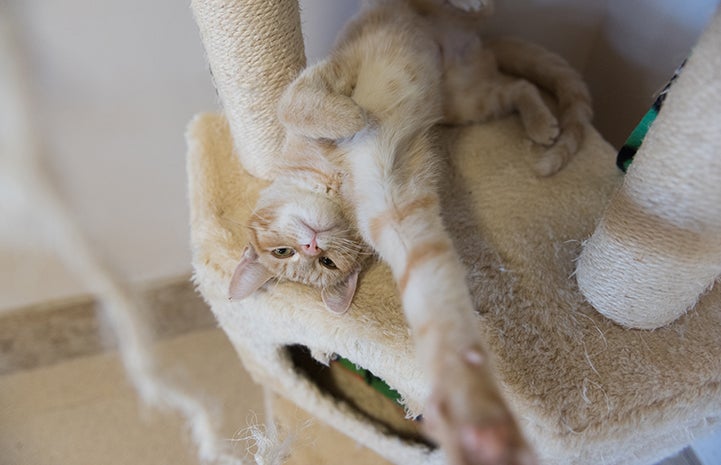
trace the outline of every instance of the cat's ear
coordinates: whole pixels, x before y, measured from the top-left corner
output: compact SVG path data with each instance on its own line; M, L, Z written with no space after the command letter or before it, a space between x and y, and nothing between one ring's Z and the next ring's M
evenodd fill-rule
M243 255L234 272L230 282L229 291L229 295L230 299L242 300L249 296L274 276L259 262L257 254L252 246L248 245L244 250Z
M333 313L340 314L347 312L349 308L356 290L360 268L358 268L342 281L336 285L324 288L321 293L321 298L328 309Z

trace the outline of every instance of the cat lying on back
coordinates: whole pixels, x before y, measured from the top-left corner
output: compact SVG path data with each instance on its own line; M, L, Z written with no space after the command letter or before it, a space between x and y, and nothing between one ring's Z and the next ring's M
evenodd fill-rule
M250 241L231 281L231 296L244 299L272 278L289 279L320 287L325 304L339 314L349 308L364 257L374 250L391 268L422 365L426 368L434 391L423 415L430 434L443 447L453 464L511 464L534 463L515 421L501 397L475 325L474 311L465 281L465 271L442 224L436 185L438 173L430 128L439 122L466 123L517 110L531 140L551 147L537 169L545 175L561 166L575 149L583 133L566 128L585 125L590 117L587 94L577 75L550 53L513 41L501 42L499 46L529 61L528 65L514 65L518 70L541 75L539 80L556 94L561 112L560 124L541 99L537 89L526 82L499 75L492 57L482 49L469 17L459 16L451 7L427 1L388 0L375 2L345 28L342 38L328 59L302 72L281 99L280 116L288 131L283 166L273 184L263 191L250 221ZM549 76L543 76L544 58L550 60ZM499 64L516 63L498 57ZM476 21L479 14L464 13Z
M363 21L357 20L348 25L336 50L330 58L306 70L288 88L281 101L279 115L288 130L288 140L283 158L287 161L275 183L263 192L250 221L252 247L246 250L235 277L252 276L258 279L234 279L233 294L236 299L247 296L269 279L276 278L291 280L322 289L323 300L331 311L341 313L349 308L363 261L371 252L358 233L353 215L354 205L347 205L342 196L326 194L327 186L333 184L330 193L337 194L347 172L339 155L331 155L332 141L348 138L367 125L368 110L357 103L357 96L350 97L358 79L360 58L367 53L363 35L368 22L383 21L382 14L367 15ZM426 50L415 50L421 65L423 56L440 56L419 73L441 72L441 82L434 85L441 98L440 107L432 111L436 121L446 124L463 124L485 120L518 111L529 138L546 149L534 167L540 175L552 174L563 166L577 150L591 117L590 96L581 78L563 59L541 47L515 39L496 39L481 46L476 24L491 10L489 1L456 0L458 6L482 8L479 12L467 12L435 0L378 0L368 2L367 8L387 11L400 5L411 8L422 21L423 35L430 39ZM500 73L498 68L512 75L528 77L554 93L558 103L559 122L541 99L538 89L528 81ZM377 82L373 90L387 100L390 108L401 81L389 79L388 83ZM259 262L263 267L245 265Z

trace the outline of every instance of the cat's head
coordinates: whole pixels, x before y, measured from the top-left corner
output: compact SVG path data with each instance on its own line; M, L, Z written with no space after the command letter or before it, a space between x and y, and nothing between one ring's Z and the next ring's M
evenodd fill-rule
M364 244L353 226L353 222L346 216L336 194L323 185L313 188L303 185L298 185L286 179L279 178L262 192L248 223L250 240L231 280L230 291L231 298L242 299L250 295L272 279L289 280L320 288L323 301L328 309L336 313L343 313L348 310L355 291L362 260L367 255Z

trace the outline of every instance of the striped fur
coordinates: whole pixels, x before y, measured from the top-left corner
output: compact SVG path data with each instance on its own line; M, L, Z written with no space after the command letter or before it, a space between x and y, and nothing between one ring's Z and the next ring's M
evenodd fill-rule
M349 25L331 57L306 70L294 81L281 99L279 117L288 130L285 161L302 157L315 166L326 160L346 174L338 196L352 213L353 221L364 241L389 265L398 286L407 320L416 340L418 354L432 381L433 392L424 415L427 430L444 448L453 464L510 464L533 463L533 458L498 390L479 335L463 267L441 220L436 178L439 172L430 129L444 118L444 74L448 70L446 45L439 41L435 25L404 1L379 1ZM536 138L547 144L557 135L556 121L539 97L537 103L551 134ZM335 144L297 151L308 139L335 140Z
M576 74L559 57L511 42L498 42L494 53L482 47L476 31L477 21L489 11L490 1L457 0L451 5L439 0L377 0L367 2L366 9L348 25L330 57L302 72L281 97L278 116L287 130L283 159L286 164L272 185L263 192L251 221L251 243L232 280L241 298L273 277L294 280L322 288L325 303L336 312L348 309L360 265L352 267L354 257L360 264L366 244L391 267L420 358L427 370L434 389L424 416L428 432L444 447L453 464L527 464L535 462L500 394L478 332L464 270L441 219L437 185L438 168L430 129L439 122L458 124L479 121L517 111L530 139L551 149L535 168L545 176L561 168L577 148L590 112L588 93ZM332 274L318 266L317 258L298 252L310 241L306 226L311 223L323 253L339 263ZM499 69L536 80L559 96L560 123L542 99L538 89L528 81L500 74ZM339 253L330 236L338 234L341 244L365 244ZM293 247L296 253L289 258L272 256L277 247ZM474 13L461 12L455 6L475 11L477 6L486 8ZM529 62L528 66L514 64L519 57ZM543 67L544 58L553 66Z

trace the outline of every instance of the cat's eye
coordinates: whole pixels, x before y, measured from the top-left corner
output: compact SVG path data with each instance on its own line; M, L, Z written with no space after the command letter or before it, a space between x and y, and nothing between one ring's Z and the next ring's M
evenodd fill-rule
M320 264L326 268L331 269L337 269L337 267L333 261L330 258L323 256L319 258L319 260Z
M274 257L284 259L284 258L288 258L294 255L296 251L292 248L288 247L281 247L272 250L271 253Z

